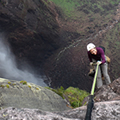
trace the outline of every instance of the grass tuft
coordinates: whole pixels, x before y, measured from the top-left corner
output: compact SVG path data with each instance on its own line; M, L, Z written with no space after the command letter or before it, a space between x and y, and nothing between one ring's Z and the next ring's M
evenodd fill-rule
M4 88L5 86L4 85L0 85L0 87Z
M8 83L9 84L11 84L10 80Z
M37 88L36 86L36 90L39 90L38 86Z
M32 88L30 87L32 86L28 85L29 88Z
M26 81L20 81L20 84L21 82L24 86L25 85L28 83Z
M6 86L8 89L10 87L8 83Z

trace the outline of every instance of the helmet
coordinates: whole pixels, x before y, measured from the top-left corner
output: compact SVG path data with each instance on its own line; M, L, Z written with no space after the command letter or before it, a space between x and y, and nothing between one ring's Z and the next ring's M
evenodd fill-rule
M89 43L87 46L87 50L90 51L91 49L95 48L95 45L93 43Z

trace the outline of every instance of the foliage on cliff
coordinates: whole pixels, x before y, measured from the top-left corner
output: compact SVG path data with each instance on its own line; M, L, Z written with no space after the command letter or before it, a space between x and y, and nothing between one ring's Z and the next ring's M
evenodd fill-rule
M86 97L90 94L89 93L83 90L81 90L78 88L70 87L66 89L65 89L61 86L62 87L55 89L51 89L53 88L47 87L47 88L53 91L62 97L62 98L67 100L73 108L79 107L82 106L82 103L85 97Z
M93 33L98 29L96 28L100 29L102 27L107 26L105 25L113 19L111 17L113 16L116 9L120 1L120 0L104 0L100 1L92 0L59 0L61 1L55 0L47 0L54 2L58 7L62 9L61 13L62 17L63 18L68 21L71 22L72 25L70 25L75 31L75 32L79 33L79 34L84 36L88 34L89 33Z

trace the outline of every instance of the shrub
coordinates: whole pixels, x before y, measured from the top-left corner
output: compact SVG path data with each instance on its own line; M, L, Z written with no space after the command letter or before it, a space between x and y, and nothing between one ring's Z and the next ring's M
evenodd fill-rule
M63 93L64 95L64 88L62 86L59 88L55 89L48 87L46 87L46 88L51 90L59 95L64 99Z
M70 87L65 90L62 86L59 88L55 89L48 87L46 87L46 88L51 90L59 95L64 99L67 99L69 103L70 103L73 108L79 107L82 106L82 103L85 97L86 97L90 94L89 93L83 90L81 90L78 88Z
M73 108L79 107L82 106L82 103L85 97L86 97L90 94L89 93L83 90L81 90L78 88L70 87L66 89L64 93L65 95L66 96L67 96L70 103Z

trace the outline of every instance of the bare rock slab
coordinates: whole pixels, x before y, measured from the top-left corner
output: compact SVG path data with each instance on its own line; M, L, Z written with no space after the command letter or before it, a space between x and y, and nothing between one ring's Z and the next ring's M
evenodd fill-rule
M71 109L69 108L68 108L66 103L60 96L53 92L52 91L40 86L36 85L32 83L28 83L25 81L16 81L12 80L10 81L5 79L1 79L0 86L0 105L1 109L3 108L12 107L19 108L23 108L38 109L48 111L61 111Z

